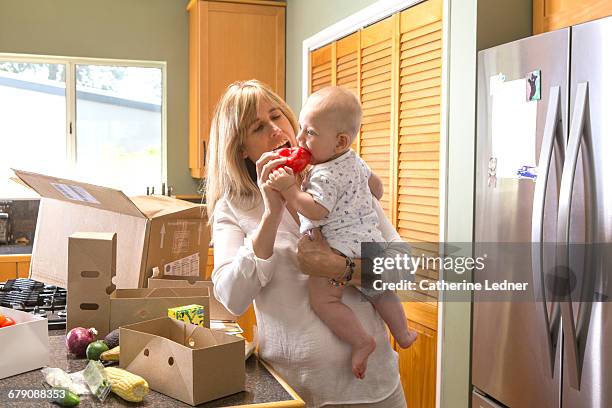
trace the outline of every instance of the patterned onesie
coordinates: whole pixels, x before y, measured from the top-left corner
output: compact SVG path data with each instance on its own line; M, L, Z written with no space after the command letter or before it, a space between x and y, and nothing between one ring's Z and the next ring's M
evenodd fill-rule
M321 227L321 231L331 247L345 255L354 258L361 258L361 242L383 242L384 240L378 228L378 217L372 206L373 197L368 184L371 171L367 165L352 149L333 160L313 166L302 183L302 189L313 197L314 201L326 208L329 212L328 216L319 221L311 220L300 214L300 231L304 233L312 228ZM367 296L378 296L381 292L365 288L359 289Z

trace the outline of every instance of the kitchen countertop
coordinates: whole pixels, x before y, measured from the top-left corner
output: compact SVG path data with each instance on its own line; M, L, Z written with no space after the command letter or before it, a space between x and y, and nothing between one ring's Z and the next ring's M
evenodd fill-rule
M246 363L246 391L200 405L207 408L233 406L264 407L304 407L304 403L291 388L260 360L255 356L251 356ZM7 408L38 407L43 406L56 407L58 406L41 400L37 402L8 399L8 392L13 389L43 389L43 376L39 369L0 380L0 406ZM128 406L151 407L189 407L191 406L151 390L142 403L128 403L112 393L104 403L97 402L90 396L83 396L78 407L121 407ZM87 359L76 359L66 353L64 330L49 330L50 352L50 367L58 367L68 372L74 372L84 369L87 363Z
M0 245L0 256L4 255L31 254L32 252L32 245L16 245L12 244L10 245L6 245L2 244L4 245Z

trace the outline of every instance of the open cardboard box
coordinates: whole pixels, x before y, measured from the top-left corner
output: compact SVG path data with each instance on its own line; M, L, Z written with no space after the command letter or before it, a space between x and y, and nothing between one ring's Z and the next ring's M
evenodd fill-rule
M165 275L201 277L205 271L210 235L204 206L163 196L141 196L129 198L121 191L99 186L22 171L13 170L21 181L38 193L41 197L31 262L30 277L43 282L67 287L67 257L68 237L76 231L113 232L118 233L117 266L117 279L115 283L118 288L137 288L145 286L147 277L151 276L154 267L164 271Z
M212 281L208 280L189 279L169 277L162 278L148 278L148 288L205 288L209 290L210 318L212 320L217 320L227 322L236 322L239 317L234 315L228 310L214 297L214 286Z
M42 367L49 365L49 352L48 323L47 319L25 312L12 309L6 308L0 306L0 313L15 320L16 324L8 327L0 328L0 379L5 378Z
M196 405L245 390L244 339L166 317L120 327L120 366L128 371L141 376L147 381L151 389L191 405Z
M116 289L114 284L117 243L117 235L113 233L90 233L78 232L71 235L68 240L67 331L75 327L96 328L100 337L121 326L167 315L168 308L194 304L198 304L205 308L204 326L210 327L209 288L172 288Z

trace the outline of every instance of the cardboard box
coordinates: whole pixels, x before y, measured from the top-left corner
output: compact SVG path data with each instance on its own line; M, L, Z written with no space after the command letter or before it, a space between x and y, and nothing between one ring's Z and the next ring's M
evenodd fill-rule
M182 276L203 276L206 268L210 235L204 206L163 196L142 196L129 198L120 191L104 187L22 171L13 170L17 176L41 196L32 255L30 278L63 287L67 287L67 255L68 237L76 231L107 232L116 232L118 236L117 262L117 279L115 283L118 288L137 288L145 286L147 277L152 276L152 268L157 267L167 275Z
M49 352L48 323L47 319L25 312L2 307L0 305L0 313L15 320L16 324L5 328L0 328L0 379L5 378L43 367L49 364Z
M208 280L200 280L171 278L148 278L148 288L206 288L209 290L210 318L212 320L229 321L234 322L238 320L239 316L234 315L223 306L214 296L214 286L212 281Z
M165 317L122 327L120 329L121 346L120 355L120 367L143 377L148 383L151 389L191 405L196 405L245 390L245 365L244 356L245 350L244 339Z
M96 328L100 338L120 326L159 317L166 316L169 308L193 304L200 304L209 310L209 288L170 288L116 289L114 284L117 244L117 235L113 233L93 233L76 233L71 235L68 240L67 328L68 331L75 327ZM209 315L205 315L204 326L210 327Z

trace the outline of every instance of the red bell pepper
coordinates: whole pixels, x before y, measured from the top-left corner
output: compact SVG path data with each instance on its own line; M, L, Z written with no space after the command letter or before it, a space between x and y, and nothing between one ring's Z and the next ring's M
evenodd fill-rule
M4 323L0 326L0 328L2 328L10 326L17 324L16 323L13 319L9 317L5 317Z
M303 148L299 147L293 147L289 148L284 148L280 149L276 152L279 156L288 158L286 162L275 169L286 167L290 167L294 173L299 173L304 170L311 160L311 153L307 150Z

